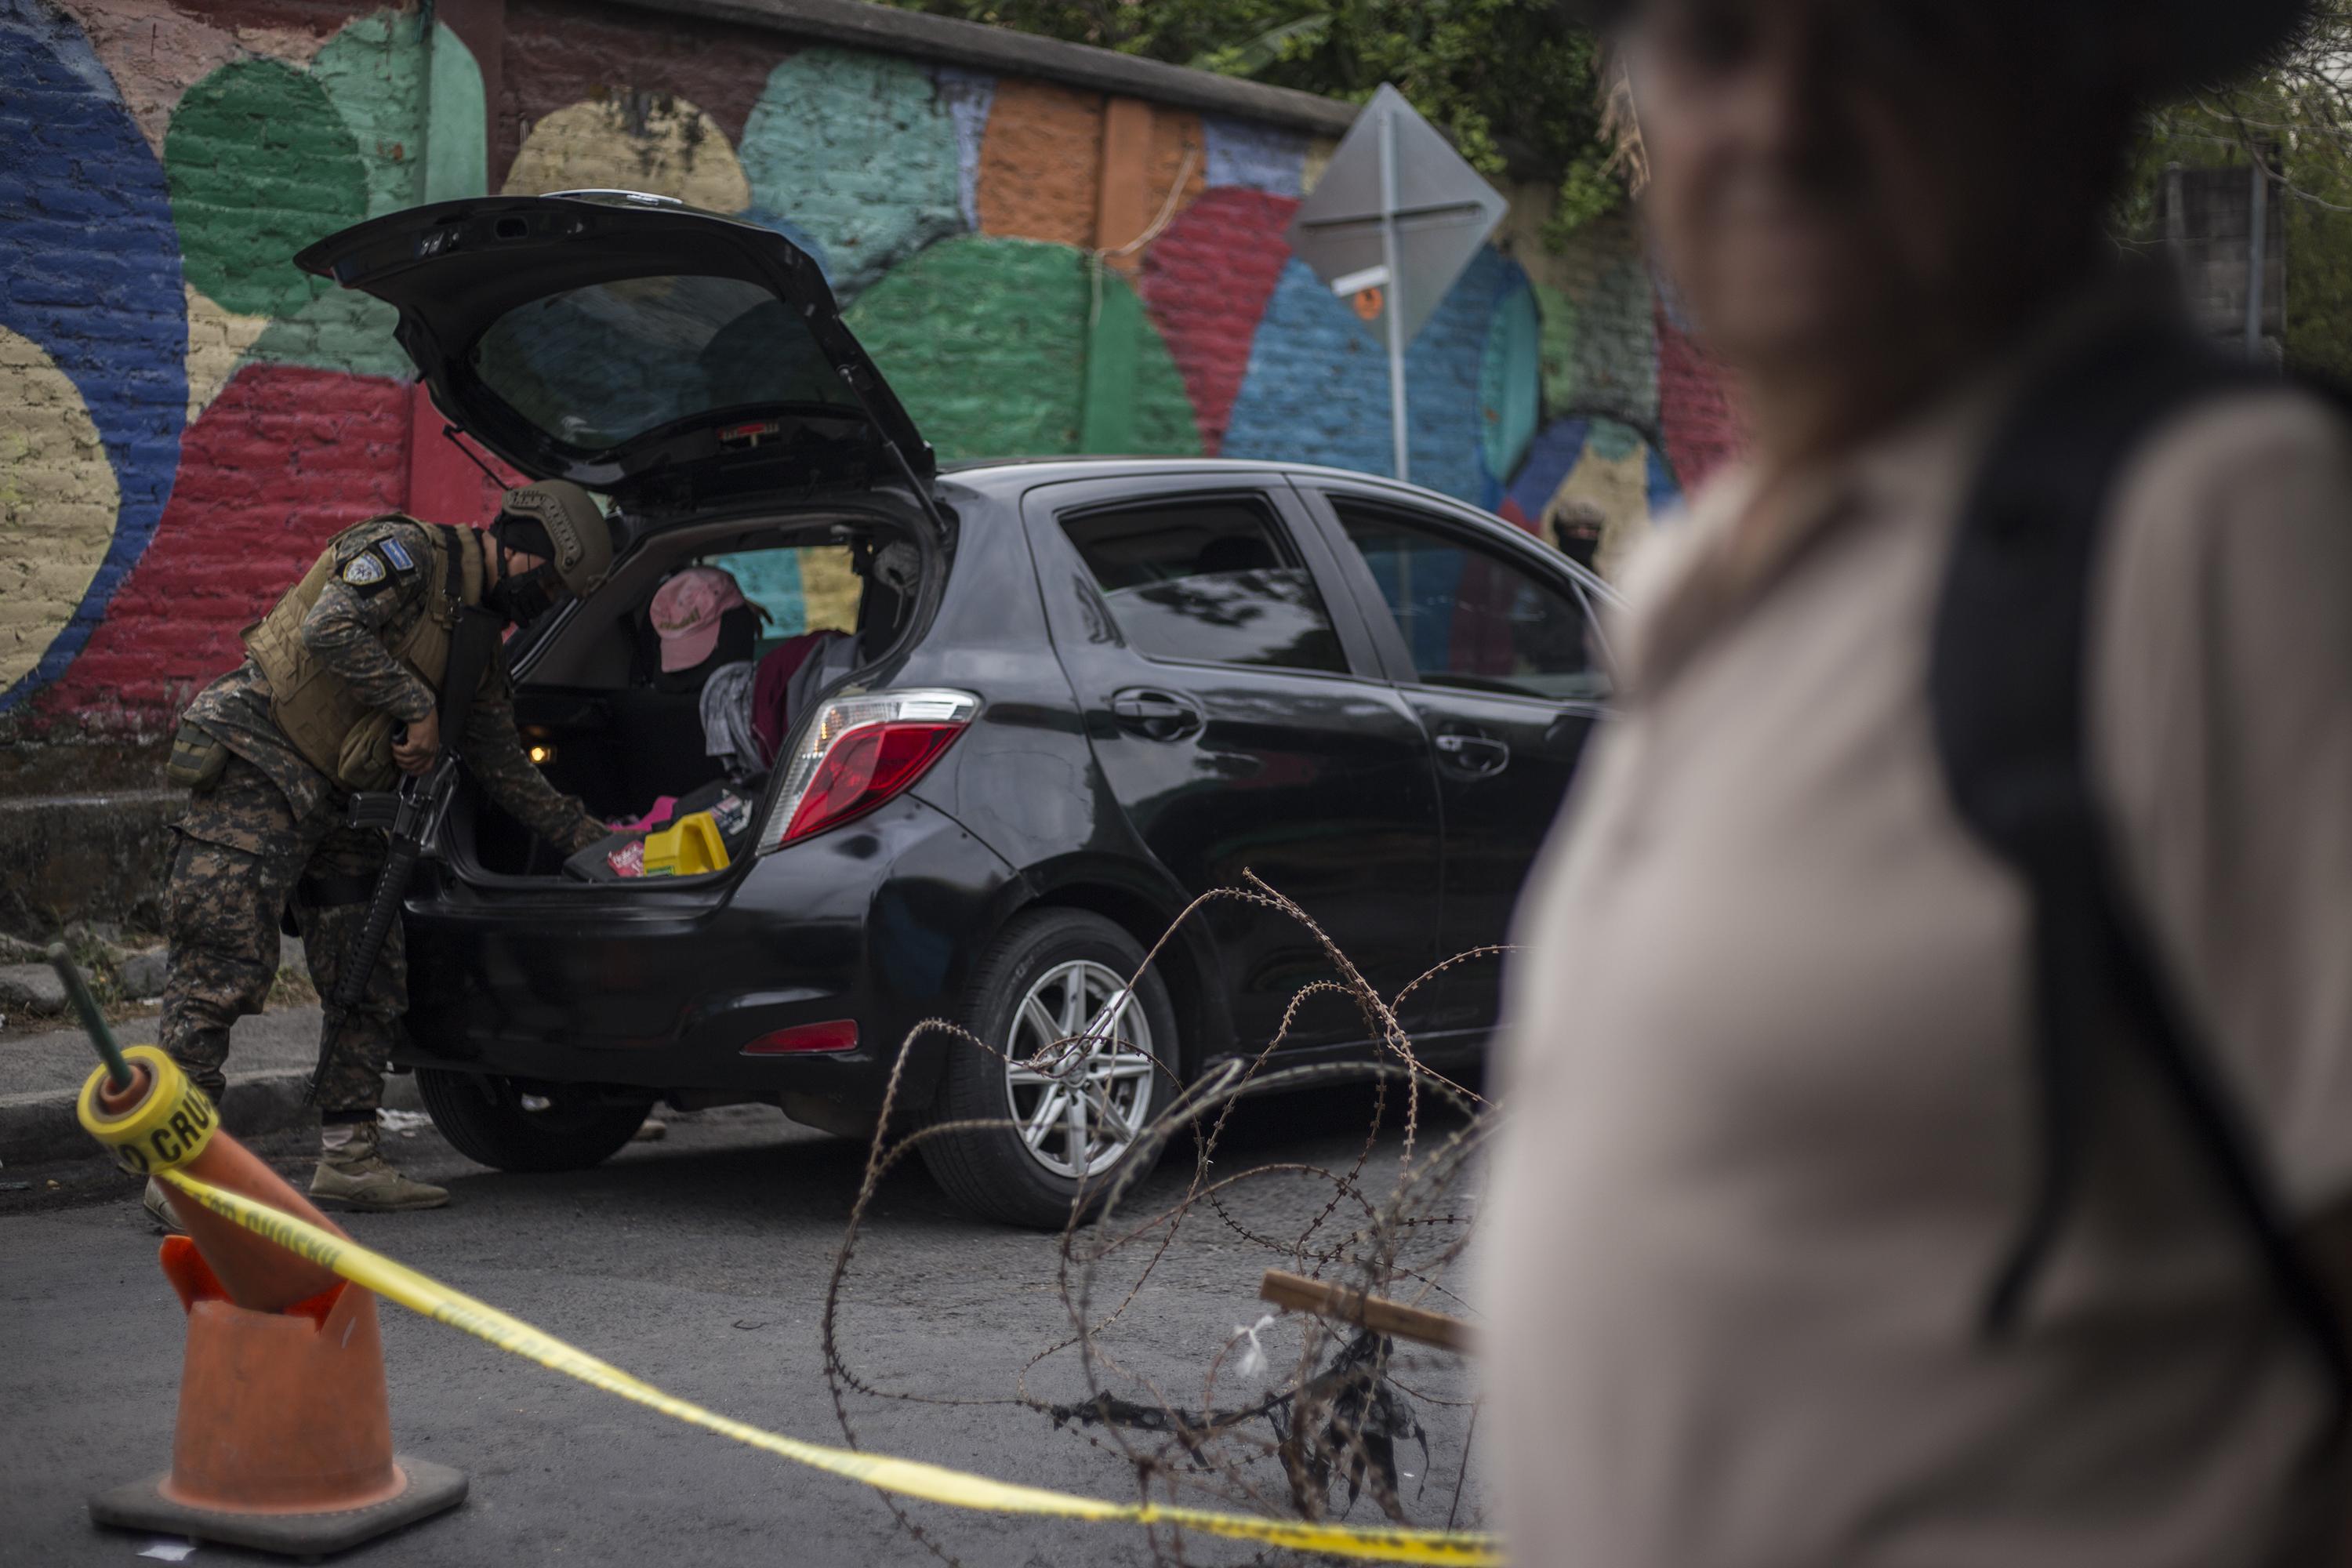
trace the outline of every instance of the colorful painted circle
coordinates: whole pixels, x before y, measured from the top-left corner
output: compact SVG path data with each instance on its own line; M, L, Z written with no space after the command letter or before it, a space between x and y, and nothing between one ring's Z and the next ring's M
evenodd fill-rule
M537 121L514 159L502 187L508 195L534 195L582 189L626 189L669 196L709 211L733 215L751 205L751 192L741 167L722 130L707 113L685 100L667 96L641 105L622 96L575 102Z
M185 409L186 315L180 262L163 169L79 24L37 0L0 0L0 59L5 59L9 113L39 132L14 138L0 163L0 380L10 391L0 407L28 406L37 384L62 408L68 399L51 377L63 377L74 409L71 462L16 472L17 456L0 463L0 478L20 500L26 529L61 529L59 538L29 539L11 521L0 554L15 567L0 583L0 616L9 617L0 710L66 669L106 612L111 595L149 542L174 479ZM62 426L37 422L19 433L25 455L56 452ZM63 494L70 510L62 521L47 517L45 502ZM53 598L79 584L75 603Z
M425 130L427 54L419 45L416 19L387 10L354 18L338 30L310 64L308 76L321 87L341 122L350 128L360 157L367 194L366 215L375 216L424 201L422 149L414 145ZM444 131L438 118L445 105L433 102L436 136Z
M1524 285L1505 291L1490 321L1482 361L1480 398L1484 458L1488 476L1499 480L1512 474L1523 458L1537 430L1539 415L1541 329L1533 289Z
M249 58L217 69L189 90L173 113L165 142L164 163L188 280L229 310L250 315L290 316L307 305L326 286L301 274L290 259L304 245L368 215L368 181L352 132L318 80L275 60Z
M1588 563L1612 575L1634 542L1679 505L1680 493L1670 467L1640 431L1611 419L1571 417L1553 421L1535 437L1498 505L1501 514L1549 541L1559 542L1564 534L1585 538Z
M1249 189L1211 188L1181 212L1144 253L1142 290L1181 372L1194 405L1206 452L1216 453L1221 447L1229 414L1248 366L1253 332L1290 254L1283 235L1298 207L1296 200Z
M1068 247L1040 241L965 236L929 247L865 292L845 316L942 459L1066 453L1084 450L1087 353L1132 351L1133 371L1103 389L1132 397L1132 407L1118 409L1116 450L1194 456L1202 449L1193 411L1169 349L1118 273L1104 269L1102 307L1097 314L1087 256ZM1089 343L1089 321L1101 331L1132 331L1129 344Z
M74 384L38 346L0 327L0 406L11 411L0 428L0 690L5 690L32 670L83 601L112 541L120 497L116 479L91 416Z
M788 218L822 245L837 289L846 297L873 283L901 259L935 240L964 229L957 132L953 117L929 70L912 61L867 53L811 47L778 64L745 125L738 154L756 206Z
M298 580L332 533L373 515L405 509L415 469L408 443L413 387L396 381L278 364L247 363L186 431L184 466L150 543L72 663L37 700L44 710L103 723L152 722L183 707L194 691L242 658L239 632ZM257 439L288 455L279 464L251 464Z
M1228 456L1316 462L1377 474L1391 473L1393 463L1387 363L1381 345L1350 309L1301 262L1293 258L1271 295L1253 337L1247 371L1230 414L1223 450ZM1488 496L1477 401L1489 327L1499 297L1525 285L1521 270L1489 247L1483 247L1411 344L1406 357L1412 481L1475 503Z

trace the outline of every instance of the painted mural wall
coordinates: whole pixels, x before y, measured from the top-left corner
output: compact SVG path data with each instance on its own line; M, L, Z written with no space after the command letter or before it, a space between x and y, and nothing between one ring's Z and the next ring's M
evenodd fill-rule
M0 0L0 707L18 731L154 731L239 652L237 637L339 527L390 509L455 521L486 517L495 489L442 434L378 305L304 277L289 260L302 244L352 222L432 199L604 186L655 191L778 227L819 258L859 333L943 458L1095 451L1279 457L1388 470L1385 359L1370 331L1289 254L1281 236L1331 148L1302 134L1016 79L577 0L458 0L378 10L319 0ZM1564 521L1596 534L1603 564L1738 440L1720 382L1664 305L1629 232L1597 230L1562 257L1533 242L1545 214L1530 194L1410 349L1412 477L1549 536Z

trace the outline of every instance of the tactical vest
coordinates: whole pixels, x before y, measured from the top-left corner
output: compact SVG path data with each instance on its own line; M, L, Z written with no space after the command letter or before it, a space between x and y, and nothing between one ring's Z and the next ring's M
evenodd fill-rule
M339 546L349 534L387 521L380 516L336 536L310 568L266 616L244 631L243 644L272 689L272 719L299 753L320 772L349 789L386 788L397 775L391 758L391 736L398 720L369 706L302 641L301 626L338 566ZM463 528L419 523L432 558L422 568L442 585L412 627L389 647L394 657L440 696L459 609L482 600L482 551Z

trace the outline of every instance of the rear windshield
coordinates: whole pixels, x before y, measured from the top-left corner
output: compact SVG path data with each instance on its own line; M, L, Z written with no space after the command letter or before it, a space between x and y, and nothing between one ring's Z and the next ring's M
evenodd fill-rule
M471 354L472 368L486 387L533 425L572 447L604 451L677 421L725 410L796 404L834 405L856 414L856 401L784 302L764 286L740 279L687 275L638 278L581 288L537 299L501 316L478 340Z

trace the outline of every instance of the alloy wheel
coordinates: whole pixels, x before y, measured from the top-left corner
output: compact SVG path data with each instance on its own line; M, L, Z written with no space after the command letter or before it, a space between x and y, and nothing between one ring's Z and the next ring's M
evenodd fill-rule
M1139 1136L1150 1115L1155 1071L1150 1024L1120 973L1091 960L1075 960L1050 967L1033 983L1016 1011L1004 1080L1013 1120L1027 1153L1054 1175L1075 1179L1097 1175L1116 1163Z

